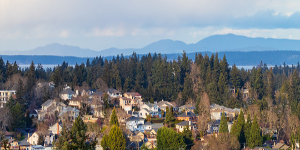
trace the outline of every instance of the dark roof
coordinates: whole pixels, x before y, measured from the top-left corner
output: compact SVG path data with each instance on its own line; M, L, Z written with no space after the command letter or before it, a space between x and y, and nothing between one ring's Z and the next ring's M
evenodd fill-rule
M73 94L71 95L75 94L71 89L66 89L62 91L61 94Z
M102 91L98 91L94 93L93 94L93 95L98 96L102 96L103 94L103 92Z
M17 144L20 146L29 146L31 144L26 141L21 141Z
M188 122L190 121L183 121L177 124L175 125L185 126L190 123ZM192 125L195 125L193 122Z
M135 121L144 120L143 118L135 117L136 116L132 116L126 120L130 121L134 121L137 120Z
M192 112L186 112L188 113L185 112L183 113L178 115L177 117L197 117L198 115Z

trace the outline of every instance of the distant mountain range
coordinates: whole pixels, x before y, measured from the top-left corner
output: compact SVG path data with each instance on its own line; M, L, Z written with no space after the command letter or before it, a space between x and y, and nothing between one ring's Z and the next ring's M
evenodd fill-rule
M299 63L300 57L300 51L281 51L275 50L277 51L262 51L240 52L218 52L219 58L222 59L225 53L228 63L231 65L235 64L239 66L245 66L250 67L258 65L262 60L262 62L272 66L277 65L281 65L285 63L289 65L293 64L296 65ZM43 65L53 66L55 65L62 64L63 61L68 62L69 65L73 65L77 64L86 63L87 59L82 57L64 56L54 56L34 55L36 56L30 55L1 55L1 56L5 62L8 61L13 63L15 61L19 64L23 66L29 66L32 60L36 64L40 63ZM172 54L168 54L162 55L167 57L168 60L177 60L178 56L182 56L182 53L174 53ZM194 60L195 58L195 52L193 53L187 53L188 58ZM206 54L210 56L215 52L201 52L203 56ZM112 55L104 58L109 60L113 59ZM90 61L93 59L91 56ZM139 54L140 58L142 54ZM123 57L128 57L127 55Z
M285 50L300 51L300 40L279 39L263 38L250 38L245 36L241 36L232 34L227 34L225 35L215 35L205 38L194 44L187 44L181 41L175 41L167 39L158 41L150 44L142 48L138 48L136 49L132 48L124 49L112 48L106 49L99 51L88 49L83 49L79 47L75 46L62 45L57 43L51 44L26 51L7 51L1 52L1 55L41 55L64 56L87 57L104 56L114 56L118 54L131 55L134 51L138 54L156 53L167 54L182 53L184 49L187 53L200 52L212 52L235 51L245 52L254 51L266 51Z

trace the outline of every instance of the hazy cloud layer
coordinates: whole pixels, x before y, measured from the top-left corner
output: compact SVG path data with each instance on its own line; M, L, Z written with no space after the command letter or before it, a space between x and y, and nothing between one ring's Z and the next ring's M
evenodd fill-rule
M72 0L57 1L51 0L28 0L24 1L16 0L0 0L0 51L9 50L24 50L55 42L99 50L104 48L115 47L123 48L130 47L141 47L157 40L164 39L182 40L187 43L193 43L213 34L222 34L231 33L254 37L258 36L265 37L300 39L300 0L254 0L250 1L228 0L209 0L205 1L193 0L160 0L144 1L138 0L94 1Z

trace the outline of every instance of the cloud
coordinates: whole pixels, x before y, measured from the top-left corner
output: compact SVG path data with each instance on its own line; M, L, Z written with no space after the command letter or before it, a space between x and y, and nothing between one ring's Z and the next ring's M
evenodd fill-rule
M59 35L60 37L65 38L69 36L69 32L65 30L61 31L61 33Z
M92 30L85 35L88 36L97 36L97 37L101 36L116 37L124 36L125 35L125 31L123 29L119 28L108 28L104 29L94 28L92 29L90 29Z

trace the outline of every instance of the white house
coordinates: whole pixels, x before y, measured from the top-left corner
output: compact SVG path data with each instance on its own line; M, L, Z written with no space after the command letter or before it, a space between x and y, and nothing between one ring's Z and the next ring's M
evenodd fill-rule
M62 129L62 125L57 122L58 123L53 124L55 125L50 126L48 130L51 131L49 132L56 135L60 135L58 134L61 133Z
M8 103L7 102L10 98L11 96L16 94L16 91L14 90L0 90L0 107L3 107L4 103Z
M146 110L142 111L142 113L144 113L139 117L144 116L142 117L146 116L143 114L148 113L151 113L149 114L153 117L157 116L157 117L161 118L161 113L159 108L157 104L157 103L152 104L150 103L146 103L141 106L141 110L144 109Z
M112 88L110 88L107 90L107 94L112 98L118 98L122 97L122 93L119 91Z
M76 97L76 93L71 90L70 88L67 88L63 90L60 94L60 98L64 100L68 100L73 98L71 97Z
M131 117L127 119L126 125L127 129L128 129L133 132L134 131L139 131L143 132L144 130L144 119L142 118L140 118L132 116Z

